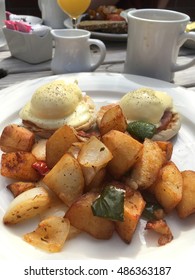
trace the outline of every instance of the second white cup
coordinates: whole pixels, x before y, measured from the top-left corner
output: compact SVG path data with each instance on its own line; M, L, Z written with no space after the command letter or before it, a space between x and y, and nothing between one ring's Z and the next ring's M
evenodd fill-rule
M186 26L190 19L188 15L176 11L156 9L142 9L138 10L133 10L128 13L128 38L126 58L124 72L127 73L150 77L171 82L175 72L185 69L195 64L195 59L193 59L187 63L178 65L177 60L179 49L186 40L190 39L195 41L195 34L185 32Z

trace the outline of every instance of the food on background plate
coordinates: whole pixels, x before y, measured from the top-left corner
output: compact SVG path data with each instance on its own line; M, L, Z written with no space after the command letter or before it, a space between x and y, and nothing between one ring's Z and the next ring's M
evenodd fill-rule
M35 231L25 235L24 239L31 244L42 249L53 252L61 251L67 236L74 236L70 232L74 227L76 232L85 232L98 239L110 239L115 231L126 244L131 243L137 227L148 204L147 197L149 193L152 197L150 204L151 218L147 218L145 230L151 229L161 234L158 245L164 245L170 242L173 237L170 229L165 220L166 214L175 210L180 218L185 218L195 212L194 204L189 195L194 192L195 171L181 172L171 160L173 148L172 143L167 141L157 141L146 137L140 141L126 131L129 121L146 121L159 126L160 121L165 112L170 111L171 117L175 112L172 99L167 94L150 89L139 89L125 95L116 103L101 107L97 115L97 135L88 130L82 134L86 137L79 137L80 133L72 126L62 122L59 128L53 126L52 118L60 113L72 112L82 100L83 95L77 84L57 80L39 88L28 104L20 112L23 121L23 111L27 110L27 114L33 115L33 122L38 115L38 125L44 120L42 130L48 129L47 123L51 124L52 133L47 140L40 139L27 151L23 151L23 146L29 148L29 142L36 137L34 127L29 126L30 131L17 130L17 126L10 125L4 129L1 136L4 140L2 147L8 146L12 134L17 144L19 139L23 144L13 146L13 151L5 150L1 160L1 176L14 179L15 183L7 186L12 192L14 197L4 216L4 223L8 225L19 223L37 215L40 217L41 221ZM66 210L60 212L60 216L52 214L52 208L55 214L57 206L61 209L63 202ZM183 179L185 179L185 188L188 195L183 195ZM63 103L61 88L68 99ZM93 125L95 118L95 105L92 110L93 118ZM55 110L51 112L50 104ZM60 225L59 235L56 234ZM47 218L41 220L41 215ZM158 211L154 211L158 205ZM50 214L46 215L47 209ZM48 100L48 96L53 97Z
M90 31L108 33L119 34L123 34L127 33L127 25L125 21L121 21L101 20L85 20L87 21L82 21L78 24L78 28L83 29Z
M83 94L76 81L55 80L40 87L35 91L31 99L22 109L19 114L25 126L40 135L47 138L49 136L56 130L60 127L66 124L71 126L78 130L87 130L93 125L95 121L94 112L95 106L92 100L89 96Z
M189 22L191 23L187 24L186 31L187 32L195 31L195 22Z
M85 29L89 31L93 31L106 33L123 34L127 33L127 30L128 26L126 21L120 14L123 10L118 8L114 6L99 6L98 8L94 10L90 9L88 12L82 19L78 25L78 28Z
M123 113L127 120L128 125L127 129L132 134L136 129L140 130L140 134L141 140L144 140L141 134L141 130L143 127L153 134L146 135L148 138L152 138L154 140L160 140L165 141L170 139L177 134L181 126L181 120L179 114L174 107L172 98L164 92L159 91L148 88L141 88L134 91L132 91L123 96L119 102L119 104L122 109Z

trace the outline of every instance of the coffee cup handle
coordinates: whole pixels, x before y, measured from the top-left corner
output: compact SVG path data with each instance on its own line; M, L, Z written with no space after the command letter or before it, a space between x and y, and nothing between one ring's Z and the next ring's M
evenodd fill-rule
M106 48L105 44L101 41L97 39L89 39L88 42L89 42L89 46L92 45L93 45L97 46L100 52L99 51L99 56L96 62L95 63L91 63L91 67L90 70L93 71L99 67L101 65L105 58L106 54Z
M195 58L193 59L191 59L188 63L180 64L173 64L172 68L172 72L174 72L186 69L194 65L195 65ZM179 46L183 46L182 45L185 41L189 39L195 41L195 32L189 32L191 33L185 32L182 34L181 33L178 43Z

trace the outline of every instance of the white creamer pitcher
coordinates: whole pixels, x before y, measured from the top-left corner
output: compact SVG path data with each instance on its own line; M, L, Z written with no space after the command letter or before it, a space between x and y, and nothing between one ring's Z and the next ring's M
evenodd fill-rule
M85 30L75 29L57 29L55 30L51 30L51 33L55 42L55 49L54 56L51 63L51 67L52 71L56 74L68 73L77 72L87 72L94 71L103 61L105 57L106 53L106 48L103 42L99 40L95 39L90 39L90 32ZM99 50L99 55L94 63L90 48L91 44L97 46Z

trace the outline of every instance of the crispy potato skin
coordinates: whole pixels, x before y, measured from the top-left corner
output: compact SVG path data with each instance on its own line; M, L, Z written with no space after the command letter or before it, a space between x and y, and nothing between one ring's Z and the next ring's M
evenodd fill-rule
M32 166L36 161L36 158L32 155L33 154L28 152L24 152L20 151L22 152L14 152L3 154L2 153L1 166L1 175L10 178L23 181L28 181L35 182L39 180L41 176L40 175Z
M22 193L23 192L36 187L36 184L31 182L16 182L9 184L7 187L12 193L14 197L15 197Z
M11 125L6 126L3 131L0 138L0 146L2 151L5 152L12 152L21 151L30 152L35 142L35 137L34 133L23 127L19 126L15 124L11 124Z
M156 141L156 142L162 150L163 151L165 152L166 156L166 160L169 161L171 159L173 151L173 143L168 141Z
M180 201L182 199L183 183L183 179L181 173L173 162L168 162L167 164L163 166L158 175L158 177L152 188L153 188L154 192L156 198L160 204L164 209L166 213L168 213L172 211Z
M133 235L135 231L140 218L145 206L145 202L140 193L141 192L136 191L132 196L127 196L125 197L124 208L124 222L118 222L120 221L115 222L115 228L117 232L123 241L128 244L130 243L133 237Z
M155 181L162 166L165 162L166 160L166 156L164 152L162 150L157 143L149 139L145 139L141 155L138 160L133 167L132 171L130 175L130 178L132 182L132 185L136 185L140 189L145 189L150 187Z
M190 170L186 170L181 172L183 180L183 189L181 201L178 204L176 208L178 214L181 219L185 218L194 213L195 213L195 171Z

